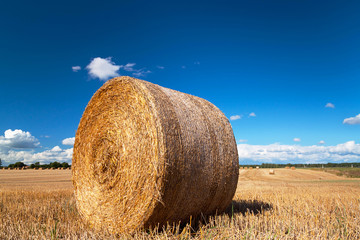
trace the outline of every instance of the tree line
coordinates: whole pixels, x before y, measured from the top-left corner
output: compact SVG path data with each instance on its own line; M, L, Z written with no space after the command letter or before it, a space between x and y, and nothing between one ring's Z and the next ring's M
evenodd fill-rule
M256 167L258 166L260 168L280 168L291 167L293 166L297 168L320 168L325 167L323 168L342 167L354 167L359 168L360 166L360 162L357 162L353 163L328 163L324 164L320 163L312 164L290 164L292 163L283 164L263 163L260 165L244 165L240 164L240 167Z
M34 164L27 165L22 162L17 162L13 164L9 164L7 168L25 168L34 169L41 168L45 169L52 168L58 169L56 168L70 168L71 166L71 165L65 162L61 163L56 161L48 164L40 164L40 162L32 163Z

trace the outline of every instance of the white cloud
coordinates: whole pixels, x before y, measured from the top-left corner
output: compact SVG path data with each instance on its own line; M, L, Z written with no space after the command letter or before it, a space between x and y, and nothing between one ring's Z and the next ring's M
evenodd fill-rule
M158 69L164 69L166 67L162 66L158 66L160 65L156 66Z
M316 145L310 146L288 145L273 144L267 145L259 145L237 144L240 163L242 161L252 160L257 162L278 163L314 163L337 162L345 162L360 161L360 144L356 144L353 140L348 142L334 146L320 146Z
M300 138L294 138L293 141L298 142L302 141L301 140Z
M133 67L137 64L135 63L128 63L125 65L120 65L120 68L122 68L126 71L135 71L135 69Z
M132 73L133 76L138 77L143 77L152 72L149 70L140 69L140 70L135 71L137 72Z
M349 124L351 125L360 124L360 114L357 115L357 116L344 119L343 122L343 124Z
M81 70L81 67L79 66L72 66L72 70L73 72L77 72Z
M6 165L20 161L23 162L28 165L36 162L40 162L41 164L48 163L56 161L60 162L64 162L71 163L73 151L73 148L67 149L62 149L58 146L56 146L50 150L46 150L41 152L35 153L34 150L28 151L17 151L11 150L6 153L0 152L0 158L2 159L3 165L7 166Z
M324 106L327 108L335 108L335 105L331 103L328 103Z
M238 142L241 143L247 142L249 140L243 139L239 139Z
M73 146L75 141L75 137L71 137L73 138L67 138L63 140L62 139L62 144L65 145Z
M324 142L326 141L322 140L321 141L320 140L318 144L322 144L321 145L326 143Z
M120 65L120 68L126 71L131 72L132 72L132 75L136 77L143 77L152 72L150 70L146 70L146 68L136 69L133 67L137 64L135 63L128 63L125 65Z
M0 136L0 151L6 151L13 148L17 149L21 149L34 148L38 147L40 144L39 140L37 139L28 132L19 129L13 130L9 129L4 132L4 136Z
M241 116L239 115L233 115L235 116L231 116L230 119L231 120L236 120L241 119Z
M90 76L94 78L98 78L101 80L105 81L112 77L114 77L119 76L118 71L119 70L121 66L115 65L115 63L111 61L111 57L106 58L96 57L98 58L94 58L86 68L88 71Z
M58 146L56 146L52 148L51 151L54 152L59 152L63 150Z
M35 152L35 149L39 147L41 142L33 136L29 132L18 129L14 130L9 129L5 131L4 136L0 136L0 157L4 166L20 161L24 162L25 164L29 164L37 162L43 163L47 163L55 161L71 163L73 148L69 149L62 149L58 146L53 147L52 149L39 152Z
M249 114L249 117L256 117L256 114L253 112Z

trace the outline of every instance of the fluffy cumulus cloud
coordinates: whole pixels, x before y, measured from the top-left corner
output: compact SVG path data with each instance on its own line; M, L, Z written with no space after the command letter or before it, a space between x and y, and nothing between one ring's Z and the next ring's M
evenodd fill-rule
M61 162L66 162L71 163L73 148L67 149L62 149L58 146L56 146L51 149L39 152L35 152L34 150L23 151L14 150L10 150L6 152L0 152L0 158L2 159L3 165L6 165L20 161L23 162L28 165L37 162L43 163L47 163L56 161Z
M344 119L343 122L343 124L349 124L351 125L360 124L360 114L357 115L357 116Z
M252 161L260 163L266 162L267 163L315 163L338 162L349 162L360 161L360 144L356 144L353 140L348 142L334 146L322 146L316 145L310 146L288 145L275 144L265 145L259 145L239 144L237 145L240 163L243 161Z
M13 163L20 161L24 162L25 164L29 164L37 162L43 163L47 163L55 161L71 163L73 149L62 149L58 146L53 147L52 149L38 152L34 151L41 149L39 140L33 136L32 136L30 132L18 129L14 130L9 129L5 131L3 136L0 136L0 157L4 166Z
M35 148L39 146L40 144L38 140L33 136L32 136L30 132L24 131L19 129L13 130L9 129L4 132L4 136L0 136L0 150L4 151L15 148L16 149L22 149Z
M72 70L73 72L77 72L81 70L81 67L79 66L72 66Z
M118 72L121 66L117 65L116 66L114 62L112 62L111 57L106 58L96 57L90 63L86 68L88 71L90 76L94 78L97 78L104 81L108 80L109 78L119 76Z
M249 114L249 117L256 117L256 114L253 112Z
M293 141L296 142L300 142L302 140L299 138L294 138Z
M241 119L241 116L239 115L234 115L230 117L230 120L234 121L235 120Z
M325 144L325 141L324 140L320 140L318 144L322 144L320 145Z
M335 105L332 103L328 103L324 106L327 108L335 108Z
M62 144L65 145L73 146L75 141L75 137L70 137L72 138L67 138L63 140L62 139Z

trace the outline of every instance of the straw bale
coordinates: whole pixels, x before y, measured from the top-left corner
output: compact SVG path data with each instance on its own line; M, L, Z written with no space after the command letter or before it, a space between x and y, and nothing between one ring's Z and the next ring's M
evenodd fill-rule
M286 166L285 169L290 169L290 167L288 166Z
M242 168L244 167L240 167L240 170L244 169Z
M292 168L291 166L291 170L295 170L295 169L294 165Z
M108 81L95 93L85 109L76 133L72 166L72 176L78 209L82 217L96 229L105 228L115 233L131 233L136 230L171 223L188 221L190 217L213 214L224 211L231 202L236 189L239 171L238 157L235 139L229 121L219 109L206 100L130 77L119 77Z
M269 172L270 175L274 175L275 174L275 170L274 169L270 169Z

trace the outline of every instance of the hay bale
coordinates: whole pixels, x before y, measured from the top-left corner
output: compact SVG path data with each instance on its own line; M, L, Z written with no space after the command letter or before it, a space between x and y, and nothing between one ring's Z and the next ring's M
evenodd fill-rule
M253 168L254 167L250 167L249 170L252 170Z
M259 169L259 166L256 166L256 169Z
M274 175L275 174L275 170L274 169L270 169L269 172L270 175Z
M82 117L76 133L72 166L72 176L78 209L82 217L96 229L105 228L115 233L131 233L136 230L180 221L184 222L189 220L190 216L194 217L223 211L230 204L236 189L239 171L238 157L235 139L229 121L219 109L206 100L130 77L119 77L108 81L96 92L88 104Z
M249 168L245 167L243 168L246 170Z
M291 170L295 170L295 169L294 165L292 168L291 166Z
M290 167L288 166L286 166L285 169L290 169Z
M240 170L244 169L242 168L244 167L240 167Z

